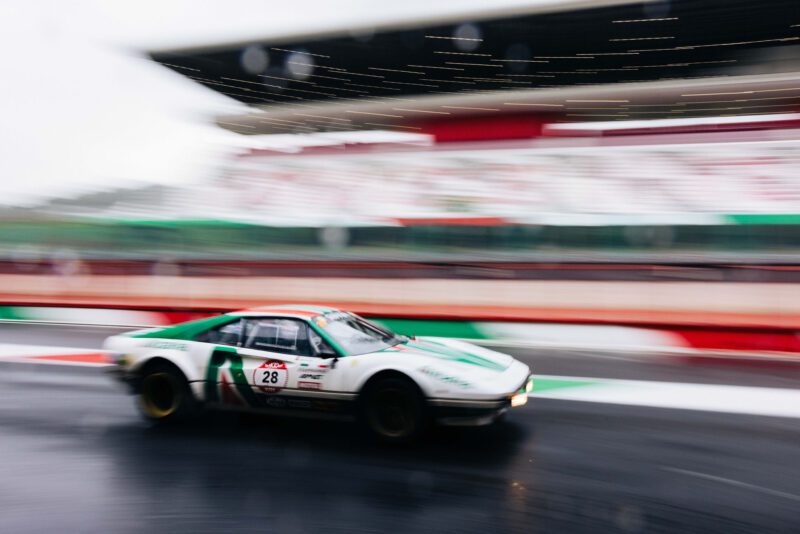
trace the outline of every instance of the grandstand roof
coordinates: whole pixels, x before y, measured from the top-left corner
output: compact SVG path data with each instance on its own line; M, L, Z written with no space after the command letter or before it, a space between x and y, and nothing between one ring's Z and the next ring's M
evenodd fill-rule
M311 35L284 36L198 49L153 51L153 59L208 87L261 110L253 115L222 118L219 124L241 133L296 132L394 127L413 131L419 123L466 115L514 113L552 113L569 116L570 120L652 118L795 111L800 97L800 7L795 0L676 0L591 6L579 2L571 11L520 13L471 13L468 19L399 21L396 26L380 28L373 33L353 28ZM753 93L771 88L774 94Z

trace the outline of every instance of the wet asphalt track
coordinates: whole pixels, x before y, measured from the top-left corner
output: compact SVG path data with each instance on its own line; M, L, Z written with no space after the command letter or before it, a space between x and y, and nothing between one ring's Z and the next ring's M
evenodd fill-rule
M507 423L487 429L439 430L425 443L413 448L385 448L368 443L348 424L217 414L187 428L150 429L139 420L130 398L98 370L8 365L0 367L0 532L526 532L754 532L800 532L800 427L799 420L539 399L511 413ZM571 354L543 354L516 350L544 374L571 374L586 369L598 376L661 380L798 387L793 371L691 367ZM66 327L1 325L0 342L95 347L109 330Z

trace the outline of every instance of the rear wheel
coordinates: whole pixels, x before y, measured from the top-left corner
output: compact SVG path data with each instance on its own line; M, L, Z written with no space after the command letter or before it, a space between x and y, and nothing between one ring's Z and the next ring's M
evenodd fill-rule
M424 398L418 387L410 380L397 377L387 377L368 384L361 398L360 414L363 423L372 435L385 442L396 443L408 443L419 437L427 426L427 421Z
M164 363L159 363L144 369L138 389L138 405L142 414L148 421L160 423L171 423L188 420L197 413L197 403L185 377L179 370L172 365Z

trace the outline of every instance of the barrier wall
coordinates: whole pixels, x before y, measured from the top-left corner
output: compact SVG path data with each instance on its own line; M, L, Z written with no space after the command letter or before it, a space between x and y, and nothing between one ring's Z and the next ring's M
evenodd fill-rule
M622 353L637 356L662 355L688 362L701 361L732 363L800 365L800 338L796 330L783 328L683 327L676 325L627 326L602 324L592 324L455 320L386 317L379 315L365 314L399 333L414 336L433 336L461 338L500 347L526 347L544 351L575 350L603 353ZM211 312L185 311L126 310L103 308L0 306L0 320L68 324L115 326L135 328L167 325L208 316Z

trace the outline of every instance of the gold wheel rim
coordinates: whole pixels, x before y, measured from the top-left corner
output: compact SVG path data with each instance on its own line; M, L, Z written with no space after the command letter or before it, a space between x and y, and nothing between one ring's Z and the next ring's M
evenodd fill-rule
M144 410L147 415L153 418L163 418L168 416L175 412L180 402L180 395L173 378L169 373L163 372L151 374L145 377L142 383L140 398Z

